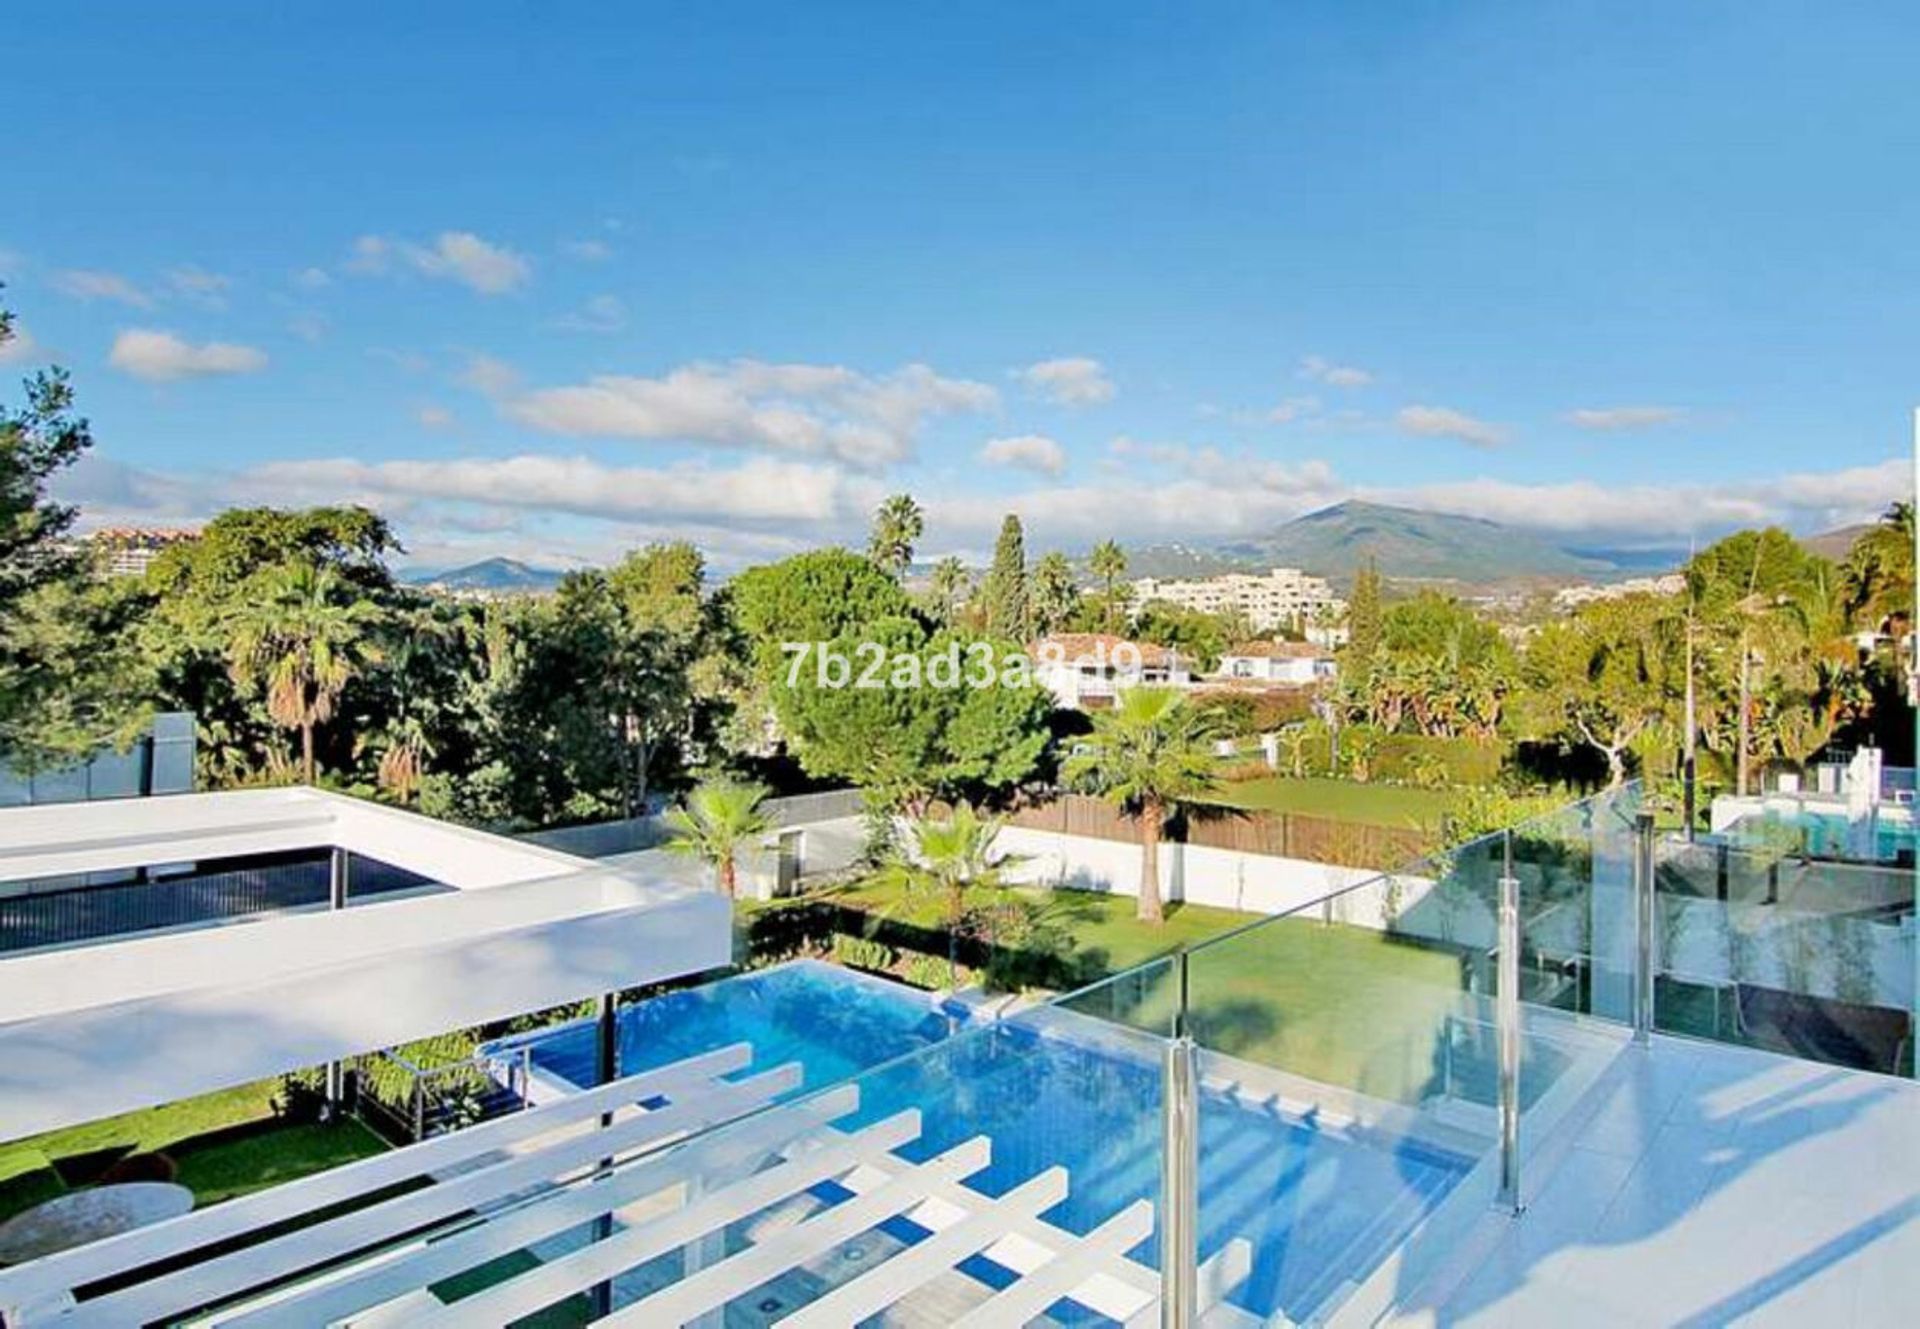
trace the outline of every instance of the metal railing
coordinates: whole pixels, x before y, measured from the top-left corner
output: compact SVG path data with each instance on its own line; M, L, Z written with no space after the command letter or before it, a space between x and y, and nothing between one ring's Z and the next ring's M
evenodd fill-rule
M355 1073L354 1109L383 1128L381 1133L415 1142L534 1106L532 1042L502 1053L490 1053L436 1066L421 1066L397 1050L381 1050L359 1059Z
M325 906L330 899L330 854L323 850L298 860L162 876L150 880L104 884L72 884L63 880L8 883L13 893L0 896L0 953L96 941L157 930L235 920L292 909ZM360 898L432 885L426 877L356 855L353 860L351 897Z

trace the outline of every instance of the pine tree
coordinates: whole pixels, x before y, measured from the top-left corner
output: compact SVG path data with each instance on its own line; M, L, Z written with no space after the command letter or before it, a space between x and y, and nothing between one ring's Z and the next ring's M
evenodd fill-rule
M1022 642L1028 636L1029 614L1023 528L1017 514L1008 514L1004 519L996 544L994 557L982 592L987 631L990 635Z

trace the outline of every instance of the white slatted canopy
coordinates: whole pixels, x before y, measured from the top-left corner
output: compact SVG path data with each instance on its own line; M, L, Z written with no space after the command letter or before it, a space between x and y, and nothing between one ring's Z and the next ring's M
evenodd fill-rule
M0 1141L178 1099L446 1031L725 965L731 960L730 910L715 894L681 884L644 880L573 856L309 788L289 788L0 810L0 879L181 862L241 853L338 848L417 872L454 889L431 895L368 901L338 912L306 912L0 959Z
M751 1049L735 1046L0 1274L0 1308L19 1329L85 1329L181 1319L233 1329L325 1325L498 1326L564 1301L584 1308L595 1289L610 1289L599 1323L626 1326L702 1325L742 1296L773 1297L774 1319L801 1328L849 1325L899 1306L973 1326L1020 1325L1066 1296L1128 1325L1159 1322L1159 1276L1126 1254L1153 1231L1153 1204L1137 1200L1079 1236L1040 1217L1072 1192L1067 1169L1047 1166L992 1199L964 1184L993 1160L990 1137L963 1139L919 1164L899 1157L923 1130L916 1108L855 1127L843 1124L861 1103L856 1083L769 1107L798 1084L798 1067L782 1066L741 1079ZM1202 1324L1237 1326L1254 1322L1223 1299L1249 1273L1249 1246L1232 1241L1200 1269ZM889 1219L907 1218L928 1234L823 1282L817 1272ZM1013 1279L996 1290L958 1272L960 1264L982 1254L1008 1269ZM484 1267L496 1276L478 1290L444 1300L431 1287ZM637 1270L677 1256L670 1270L633 1282ZM332 1208L357 1196L364 1203L344 1214Z

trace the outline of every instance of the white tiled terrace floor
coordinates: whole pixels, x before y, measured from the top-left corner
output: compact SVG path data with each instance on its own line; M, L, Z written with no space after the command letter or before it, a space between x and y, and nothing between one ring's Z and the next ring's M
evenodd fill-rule
M1464 1278L1439 1307L1410 1317L1414 1323L1485 1326L1793 1325L1821 1328L1920 1324L1920 1085L1742 1049L1657 1037L1650 1049L1624 1048L1589 1122L1575 1130L1574 1145L1485 1261Z

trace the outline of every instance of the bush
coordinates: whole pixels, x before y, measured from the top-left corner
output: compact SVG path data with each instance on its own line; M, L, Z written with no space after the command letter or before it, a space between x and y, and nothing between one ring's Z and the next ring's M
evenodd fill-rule
M909 984L929 990L942 990L964 987L973 981L974 973L962 965L951 970L945 958L928 955L914 955L903 967L902 976Z
M1217 770L1217 778L1226 782L1235 783L1269 778L1277 773L1263 758L1254 758L1233 761Z
M178 1170L174 1160L162 1152L130 1154L103 1171L99 1179L100 1185L151 1182L170 1183L176 1180Z
M832 960L848 967L875 972L884 972L894 964L895 955L891 948L882 943L862 937L839 934L834 937L830 953Z
M1436 738L1412 734L1383 734L1363 726L1347 725L1340 731L1340 761L1338 770L1329 770L1329 749L1322 733L1320 742L1309 743L1304 754L1308 775L1351 776L1354 756L1371 743L1374 749L1368 755L1369 779L1388 782L1433 785L1497 785L1508 752L1503 742L1468 738Z
M327 1105L322 1071L307 1070L292 1072L283 1076L271 1104L274 1114L288 1124L312 1124L323 1120Z

